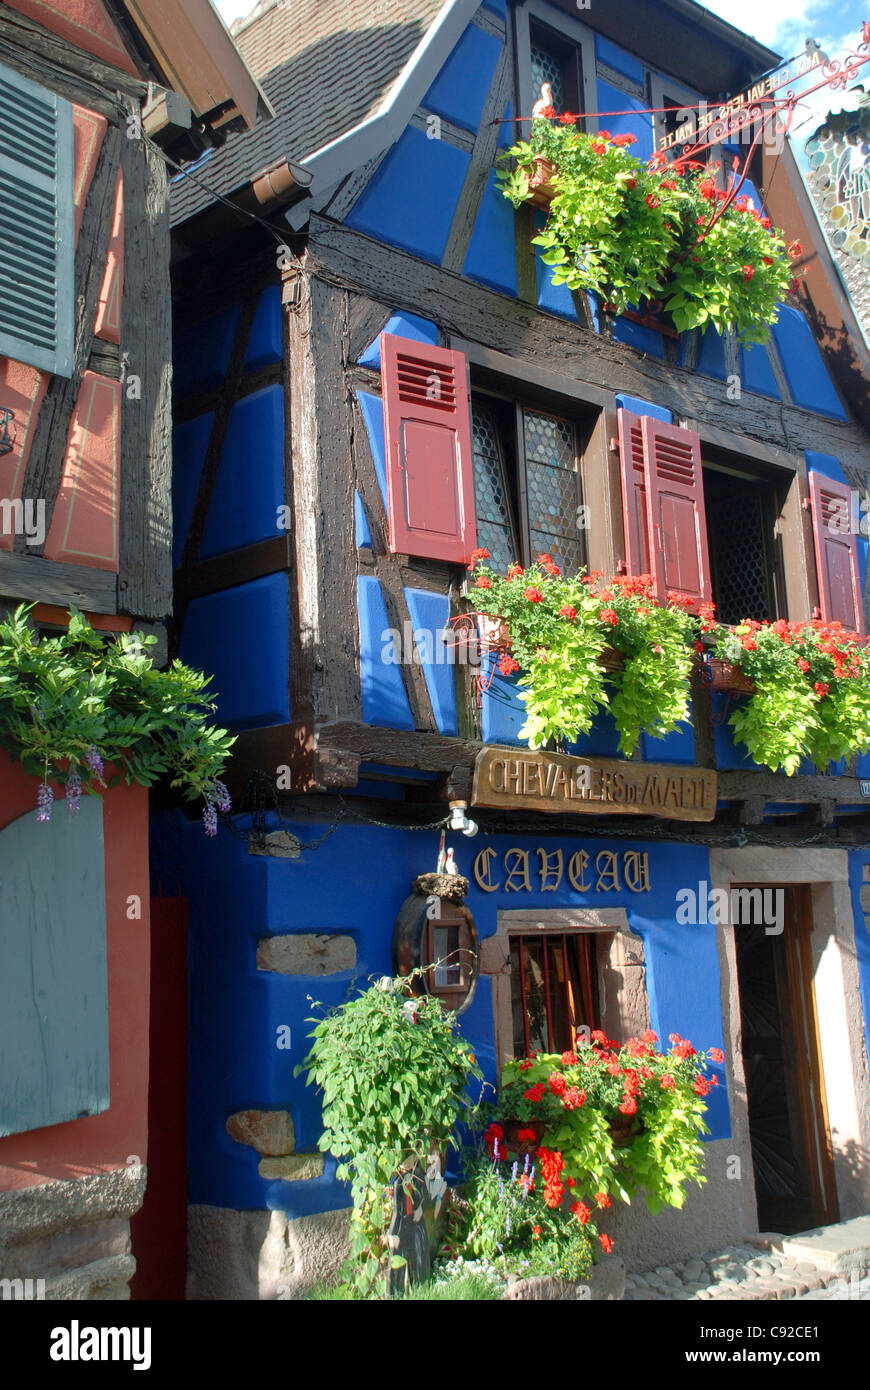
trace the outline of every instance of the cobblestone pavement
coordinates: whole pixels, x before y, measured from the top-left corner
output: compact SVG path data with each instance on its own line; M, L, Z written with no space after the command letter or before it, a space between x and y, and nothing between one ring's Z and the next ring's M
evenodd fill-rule
M870 1269L866 1266L845 1276L821 1268L812 1261L790 1259L773 1247L778 1237L757 1237L757 1244L744 1244L690 1258L671 1267L661 1266L644 1273L626 1275L625 1299L630 1301L777 1300L870 1300Z

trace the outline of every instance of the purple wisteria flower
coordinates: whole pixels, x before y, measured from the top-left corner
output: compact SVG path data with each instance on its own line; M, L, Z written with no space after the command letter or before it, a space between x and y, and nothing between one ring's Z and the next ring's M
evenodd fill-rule
M88 767L94 774L97 779L102 783L104 776L104 764L98 750L95 745L91 745L85 756L85 761Z
M77 770L69 775L66 785L66 802L68 815L79 813L82 791L82 781L81 776Z
M223 782L215 780L212 785L214 800L218 811L222 814L228 814L231 810L231 799L228 790Z
M218 824L217 821L217 812L213 803L207 799L203 812L203 825L206 836L213 837L217 835Z
M38 788L37 799L37 820L40 822L46 822L50 821L54 795L52 788L45 782Z

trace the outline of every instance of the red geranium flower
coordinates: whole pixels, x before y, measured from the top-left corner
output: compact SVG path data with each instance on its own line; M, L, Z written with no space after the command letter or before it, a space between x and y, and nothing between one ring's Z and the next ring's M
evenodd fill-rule
M625 185L626 191L632 191L635 187L637 182L636 177L632 177L626 181Z
M619 619L617 614L611 608L606 608L600 611L599 616L601 620L614 626L618 625Z
M564 1066L577 1065L579 1059L576 1053L572 1051L566 1051L561 1054L561 1061Z
M626 1115L633 1115L637 1110L637 1101L633 1096L626 1094L622 1103L618 1108L620 1112Z
M583 1201L579 1201L572 1204L571 1209L572 1214L576 1215L578 1222L582 1225L588 1224L591 1214L591 1210Z
M622 133L612 137L612 142L615 146L624 147L637 143L637 137L630 133Z
M541 1099L547 1089L546 1084L540 1081L524 1092L524 1098L534 1103L538 1103Z
M518 1132L517 1138L519 1143L523 1144L536 1142L536 1135L534 1130L530 1128L521 1128Z
M645 201L650 208L654 209L661 205L661 200L652 194L648 194Z
M787 252L790 258L796 259L802 256L803 252L802 245L799 240L794 240L788 245Z
M477 548L472 551L471 560L468 566L469 570L474 568L477 562L482 559L491 558L490 553L487 548Z
M613 1248L613 1240L606 1234L600 1234L598 1238L601 1245L605 1253L610 1253Z
M674 1076L670 1074L667 1074L661 1078L661 1089L675 1090L676 1086L676 1081Z
M483 589L488 589L492 587L492 582L489 578L481 576L476 579L474 586Z
M724 1054L722 1050L718 1048L710 1048L708 1054L712 1061L720 1064L724 1062Z
M581 1107L586 1098L586 1091L575 1087L571 1087L566 1090L563 1099L563 1104L566 1110L571 1110Z
M820 699L825 697L829 693L830 687L828 684L821 682L815 682L814 689Z
M508 566L507 578L510 582L524 574L524 570L522 566L516 563L514 563Z
M606 152L606 144L599 142L601 141L591 142L590 148L595 154L601 156Z
M742 267L742 271L744 280L748 281L752 279L755 272L753 267L747 264Z
M546 106L541 109L539 115L547 119L553 119L556 115L555 109L551 106Z
M524 597L530 602L536 604L541 602L543 598L541 591L536 587L532 586L524 590Z
M595 1194L595 1199L597 1206L601 1209L611 1207L611 1201L606 1192L599 1192Z
M575 125L577 121L578 117L571 113L561 113L559 117L559 122L564 125Z
M508 677L519 669L519 663L512 657L506 653L501 656L499 663L499 670L503 676Z
M559 616L563 616L572 622L576 620L577 615L576 610L573 606L565 604L559 609Z
M804 658L800 656L797 660L797 664L800 670L805 674L810 668L810 663Z

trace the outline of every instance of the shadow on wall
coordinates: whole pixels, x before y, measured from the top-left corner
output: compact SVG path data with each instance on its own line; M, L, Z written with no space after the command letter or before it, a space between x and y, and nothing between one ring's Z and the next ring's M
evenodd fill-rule
M809 300L802 303L808 319L817 336L827 363L834 374L850 408L866 427L870 429L870 382L860 368L853 341L844 324L833 325L822 311Z

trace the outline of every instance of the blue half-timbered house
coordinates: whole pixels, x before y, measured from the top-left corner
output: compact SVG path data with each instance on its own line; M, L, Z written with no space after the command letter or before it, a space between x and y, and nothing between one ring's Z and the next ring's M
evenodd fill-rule
M660 3L581 8L571 0L349 0L341 5L261 1L236 36L278 115L253 133L234 136L175 183L175 642L182 660L214 672L220 715L239 735L229 776L239 810L211 841L178 811L161 813L154 850L156 873L188 898L190 929L190 1296L295 1297L336 1257L348 1196L318 1152L319 1100L292 1072L306 1052L310 999L340 1003L355 982L394 970L394 923L417 875L436 868L440 826L452 802L451 846L480 944L474 993L448 971L430 973L429 987L462 1006L461 1024L491 1080L517 1048L561 1048L584 1021L625 1036L647 1027L725 1049L719 1088L710 1097L706 1182L678 1213L614 1212L610 1230L629 1265L641 1269L763 1229L799 1230L866 1209L870 1112L866 1018L870 1016L869 759L782 776L755 766L730 737L734 692L695 690L692 722L659 741L645 736L625 775L655 789L631 816L619 804L543 813L522 773L517 686L455 636L472 548L486 545L498 567L548 551L564 566L630 571L634 531L665 565L667 541L636 507L645 440L674 434L685 443L701 527L683 569L707 565L722 620L825 617L864 630L866 542L855 527L835 557L823 520L824 497L865 496L869 471L867 351L789 151L759 153L750 190L805 252L806 288L783 304L768 345L747 349L712 332L674 336L636 313L615 319L553 281L530 241L544 214L511 207L495 186L494 162L549 81L556 109L583 113L586 127L634 134L642 158L669 144L677 111L730 100L777 66L777 56L686 0ZM760 886L780 905L776 923L734 926L706 913L709 889ZM570 753L597 761L617 757L615 728L604 717ZM418 949L453 949L462 927L448 916ZM480 769L495 767L510 806L485 805ZM678 921L678 893L697 893L697 922ZM710 794L709 819L691 813Z

